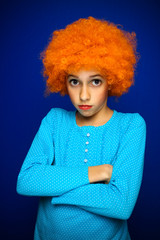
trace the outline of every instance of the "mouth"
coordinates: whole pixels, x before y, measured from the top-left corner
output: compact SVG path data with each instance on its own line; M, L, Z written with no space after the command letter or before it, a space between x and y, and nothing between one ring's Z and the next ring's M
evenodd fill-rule
M84 110L88 110L89 109L93 107L90 105L78 105L79 108Z

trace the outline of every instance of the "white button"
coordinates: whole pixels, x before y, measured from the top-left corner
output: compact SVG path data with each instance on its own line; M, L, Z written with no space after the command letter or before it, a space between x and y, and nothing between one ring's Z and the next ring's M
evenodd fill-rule
M90 135L90 133L87 133L88 138Z
M88 152L88 149L85 149L85 152Z
M87 144L89 144L88 140L86 143Z
M88 160L86 159L84 160L85 164Z

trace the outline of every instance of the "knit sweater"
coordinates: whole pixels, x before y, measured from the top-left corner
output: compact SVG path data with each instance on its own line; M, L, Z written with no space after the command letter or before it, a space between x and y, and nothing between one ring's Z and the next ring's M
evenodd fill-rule
M23 195L40 197L37 217L34 234L34 240L127 240L131 239L128 231L127 220L131 215L135 205L139 192L141 184L143 172L145 150L146 138L146 123L142 116L138 113L124 113L113 110L113 114L109 121L103 125L99 126L78 126L76 122L76 111L69 111L59 108L52 108L42 120L39 128L35 136L24 161L17 179L17 193ZM88 167L103 164L109 164L113 165L112 177L108 185L103 182L90 183L88 175Z

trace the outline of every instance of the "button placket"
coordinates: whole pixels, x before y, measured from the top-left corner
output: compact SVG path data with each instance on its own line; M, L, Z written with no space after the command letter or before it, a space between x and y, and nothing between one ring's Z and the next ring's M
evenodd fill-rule
M89 161L86 159L84 159L84 162L87 163ZM85 153L89 152L88 151L87 147L85 150ZM87 133L87 137L91 136L90 135L90 133ZM86 145L90 144L88 143L90 142L86 141Z

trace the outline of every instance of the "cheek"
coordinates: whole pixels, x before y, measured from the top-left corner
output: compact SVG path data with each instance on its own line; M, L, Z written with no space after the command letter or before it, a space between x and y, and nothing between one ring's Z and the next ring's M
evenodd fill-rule
M108 99L108 95L107 91L100 91L96 96L95 94L94 100L100 103L104 103L102 102L106 101L107 97Z
M77 92L69 89L68 88L68 93L70 98L72 102L76 100L78 95L75 93Z

